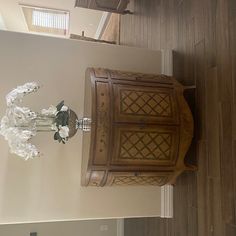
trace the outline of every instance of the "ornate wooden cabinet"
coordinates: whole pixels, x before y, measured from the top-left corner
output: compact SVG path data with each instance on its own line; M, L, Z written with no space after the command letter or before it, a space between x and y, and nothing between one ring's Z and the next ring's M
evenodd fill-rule
M85 106L84 117L92 118L91 132L83 134L83 149L82 184L86 186L102 186L107 185L111 186L130 185L163 185L169 183L173 183L178 175L186 169L190 169L193 167L185 165L184 158L186 153L190 145L193 134L193 120L191 112L183 96L183 86L174 79L174 78L162 75L150 75L146 74L117 71L105 69L99 69L89 68L86 73L85 100Z
M132 13L128 10L126 10L129 0L76 0L75 7L80 7L87 8L91 9L104 11L118 13L123 14Z

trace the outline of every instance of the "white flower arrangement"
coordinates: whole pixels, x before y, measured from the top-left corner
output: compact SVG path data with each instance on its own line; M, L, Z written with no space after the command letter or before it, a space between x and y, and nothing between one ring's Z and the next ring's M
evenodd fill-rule
M64 106L64 101L62 101L56 106L51 105L48 109L42 109L41 114L46 116L53 117L54 117L54 121L52 125L51 124L51 129L56 132L54 135L54 140L58 140L58 141L63 143L64 145L67 140L68 140L69 136L69 129L68 125L69 119L69 109L65 104Z
M57 106L52 109L51 109L55 115L55 121L52 125L52 129L55 131L56 131L54 135L54 140L58 140L58 141L63 143L64 145L67 140L68 140L69 136L69 129L68 125L69 121L69 109L68 107L64 105L64 100L57 105ZM55 109L56 107L56 111L55 113Z
M22 98L27 95L34 92L38 91L39 85L35 82L30 82L32 83L27 83L14 89L6 96L6 100L7 108L5 114L1 120L0 125L0 133L8 142L10 149L11 153L14 153L26 160L30 158L34 158L39 156L40 154L35 145L28 142L39 131L45 131L45 126L47 131L55 130L54 139L65 144L69 137L69 129L68 125L69 121L69 108L64 105L64 101L60 102L57 106L51 106L47 109L42 109L41 113L37 113L32 111L27 107L22 107L17 104L22 102Z
M21 101L24 96L33 92L36 92L39 88L38 84L34 82L30 83L26 83L24 86L19 86L11 91L6 97L7 108L6 113L1 120L0 129L0 134L4 136L5 140L7 140L10 148L11 153L14 153L26 160L32 158L39 156L39 152L36 147L32 144L28 143L31 138L36 135L36 120L37 114L26 107L21 107L17 105Z

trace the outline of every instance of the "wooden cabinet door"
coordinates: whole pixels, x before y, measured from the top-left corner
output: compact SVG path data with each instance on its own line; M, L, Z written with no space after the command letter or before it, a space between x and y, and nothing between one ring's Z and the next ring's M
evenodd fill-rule
M152 186L150 185L157 186L161 186L169 182L173 174L172 172L138 172L134 173L124 172L109 172L107 180L105 185L110 186L136 186L134 185L143 186L141 185L148 186Z
M88 8L91 9L100 10L104 11L121 13L126 9L129 2L129 0L76 0L75 6L78 7Z
M89 6L89 4L90 0L76 0L75 6L78 7L88 8Z
M179 128L175 126L158 126L148 125L144 126L140 125L125 124L123 125L115 125L113 132L114 132L113 139L113 147L114 147L112 155L111 165L134 166L139 166L141 170L143 166L155 166L166 167L174 167L176 163L178 155L179 135Z
M116 122L143 123L153 123L173 125L179 125L178 107L175 90L171 87L167 87L149 86L135 83L133 84L121 84L113 83L114 108L113 106L114 120Z
M104 0L95 0L93 1L94 3L94 7L98 9L109 10L117 10L121 1L122 0L108 0L110 1Z

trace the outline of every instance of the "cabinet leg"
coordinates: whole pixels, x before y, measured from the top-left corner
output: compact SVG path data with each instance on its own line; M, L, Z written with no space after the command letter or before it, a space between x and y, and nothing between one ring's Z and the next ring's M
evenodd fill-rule
M166 184L172 185L173 187L176 186L177 176L178 178L179 174L175 176Z
M123 15L128 14L135 14L129 10L124 10L122 14L125 14Z
M198 169L197 165L187 164L186 163L186 167L185 170L188 171L197 171Z

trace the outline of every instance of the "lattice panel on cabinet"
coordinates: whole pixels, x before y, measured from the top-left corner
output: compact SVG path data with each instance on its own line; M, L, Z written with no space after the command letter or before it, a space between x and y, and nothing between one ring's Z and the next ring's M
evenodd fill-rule
M128 159L135 160L133 159L152 160L171 160L172 133L164 133L145 131L122 131L120 135L120 143L121 143L120 147L119 158L124 159Z
M134 115L140 115L166 117L171 117L172 115L172 111L170 94L162 92L157 92L139 91L122 89L120 92L121 102L120 100L121 113L125 114Z
M166 176L115 176L112 182L112 185L115 186L133 185L157 185L159 186L164 184L168 181L168 177Z

